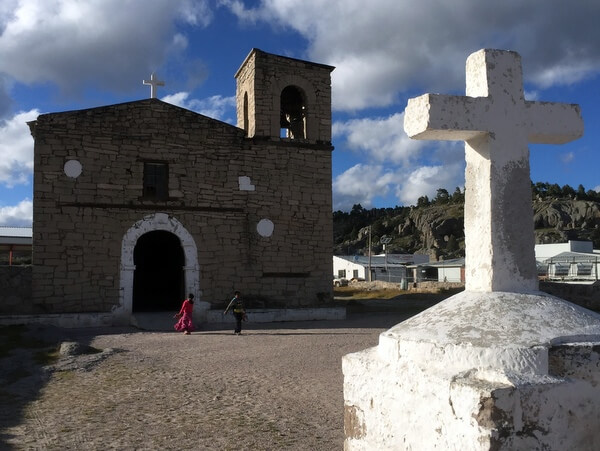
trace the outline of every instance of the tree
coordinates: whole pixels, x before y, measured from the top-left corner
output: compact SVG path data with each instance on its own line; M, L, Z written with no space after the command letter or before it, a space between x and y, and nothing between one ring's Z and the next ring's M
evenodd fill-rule
M461 192L460 187L456 187L454 192L451 198L451 202L456 204L465 202L464 201L464 192Z
M363 208L361 204L354 204L350 212L351 216L360 216L364 214L365 213L365 209Z
M588 190L587 193L588 199L597 201L600 200L600 193L599 193L594 190Z
M417 205L417 207L425 207L430 205L430 202L428 196L425 195L418 198Z
M562 193L562 190L558 184L549 184L547 190L547 195L551 197L555 197L557 198L561 197Z
M450 198L449 194L447 190L440 187L437 191L436 198L434 199L434 203L439 204L446 204L448 203Z
M545 198L548 190L548 184L546 183L540 182L536 182L534 186L533 187L533 191L534 195L538 195L542 198Z
M565 197L573 198L576 194L575 190L570 186L567 184L562 187L562 196Z

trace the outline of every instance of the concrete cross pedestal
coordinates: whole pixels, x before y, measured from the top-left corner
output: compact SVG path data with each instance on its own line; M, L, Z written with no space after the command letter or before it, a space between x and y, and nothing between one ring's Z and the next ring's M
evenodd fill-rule
M538 291L534 246L528 143L564 143L582 136L584 126L577 105L524 101L520 57L512 51L480 50L467 59L466 96L426 95L409 100L405 113L405 131L414 139L465 140L466 160L465 227L466 252L466 290L381 334L378 347L343 357L346 449L476 450L523 449L600 449L600 430L596 427L600 412L600 315Z

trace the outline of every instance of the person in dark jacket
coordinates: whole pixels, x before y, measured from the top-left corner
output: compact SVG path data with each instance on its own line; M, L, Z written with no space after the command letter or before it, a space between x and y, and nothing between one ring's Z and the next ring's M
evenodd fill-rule
M234 332L236 335L240 335L242 330L242 321L246 318L246 314L243 301L241 298L239 291L235 291L234 296L223 313L226 314L231 310L236 320L236 326Z

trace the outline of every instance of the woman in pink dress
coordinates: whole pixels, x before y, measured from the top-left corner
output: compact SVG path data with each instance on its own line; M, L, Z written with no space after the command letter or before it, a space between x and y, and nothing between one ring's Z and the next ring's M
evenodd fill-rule
M179 319L174 328L178 331L183 331L184 334L189 335L194 329L192 318L193 306L194 300L193 302L194 295L190 293L187 299L184 300L181 308L179 312L173 317Z

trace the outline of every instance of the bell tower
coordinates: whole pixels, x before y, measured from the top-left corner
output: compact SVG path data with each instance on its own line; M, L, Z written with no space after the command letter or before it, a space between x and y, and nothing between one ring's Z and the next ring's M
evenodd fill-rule
M331 145L331 73L334 67L266 53L258 49L252 49L235 75L236 81L236 94L237 126L246 130L246 137L254 138L278 139L309 143Z

